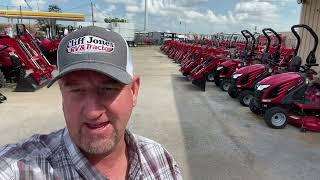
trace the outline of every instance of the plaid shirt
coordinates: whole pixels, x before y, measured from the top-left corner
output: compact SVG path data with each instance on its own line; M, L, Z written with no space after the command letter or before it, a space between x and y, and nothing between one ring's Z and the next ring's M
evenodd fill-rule
M102 175L97 169L93 167L80 151L76 145L72 142L67 129L62 129L48 135L35 135L25 141L15 144L7 145L0 148L0 179L42 179L63 179L67 180L72 179L109 179ZM180 180L182 177L176 163L170 154L159 144L146 138L132 134L127 130L125 138L128 148L129 165L128 172L128 179L153 179Z

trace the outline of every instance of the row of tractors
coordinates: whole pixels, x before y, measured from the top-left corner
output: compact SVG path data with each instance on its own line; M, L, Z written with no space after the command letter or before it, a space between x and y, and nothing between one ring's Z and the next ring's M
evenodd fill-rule
M166 41L160 48L162 52L166 54L176 63L180 64L180 73L202 90L205 91L207 82L214 82L222 91L226 91L231 98L238 99L241 105L248 107L255 114L263 116L266 123L269 127L277 129L285 128L288 123L300 127L301 131L320 131L320 82L316 79L317 73L312 67L317 67L315 54L318 44L318 38L313 29L306 25L302 24L291 26L291 30L295 37L297 42L295 48L287 48L283 46L283 39L277 32L270 28L263 29L261 35L253 34L247 30L242 30L240 35L233 34L226 40L206 40L199 42L190 43L174 41ZM298 56L298 51L300 47L301 38L298 31L304 29L310 33L313 38L313 47L310 51L305 64L302 64L302 58ZM246 41L239 41L240 37Z
M8 35L4 33L0 34L0 89L6 86L7 82L11 82L16 83L15 91L20 92L31 92L45 85L52 77L52 73L55 68L54 64L56 63L56 53L60 40L52 40L45 38L41 40L35 38L31 35L23 24L16 24L15 34L13 37ZM6 97L0 95L0 101Z

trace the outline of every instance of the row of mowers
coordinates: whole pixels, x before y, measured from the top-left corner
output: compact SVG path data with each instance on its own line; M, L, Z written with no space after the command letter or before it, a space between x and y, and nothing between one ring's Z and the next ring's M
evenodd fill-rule
M277 129L282 129L289 123L301 128L301 131L320 131L320 82L315 77L317 74L313 67L317 66L315 54L318 44L318 38L313 29L306 25L302 24L298 24L291 27L292 32L296 38L297 43L295 48L289 48L283 47L283 40L277 32L270 28L266 28L261 31L263 35L257 36L246 30L242 30L241 33L246 42L238 42L236 38L232 38L228 41L220 42L213 41L212 45L203 45L173 41L166 41L160 49L177 63L181 65L180 72L190 80L194 85L198 86L201 90L205 91L207 82L213 82L223 90L227 92L230 97L238 99L241 105L249 107L252 112L259 115L263 115L266 123L269 127ZM303 66L302 64L302 58L298 56L298 51L300 47L301 38L296 30L303 30L309 31L314 40L314 45L309 54ZM266 42L261 41L261 37L265 38Z
M6 82L13 82L17 83L15 91L20 92L32 92L38 89L46 84L52 77L52 73L55 68L48 60L46 56L42 53L45 49L49 51L48 53L54 54L59 43L57 42L48 42L42 43L36 39L31 35L23 24L16 24L16 35L12 37L6 34L0 34L0 89L6 85ZM50 59L52 57L49 55Z

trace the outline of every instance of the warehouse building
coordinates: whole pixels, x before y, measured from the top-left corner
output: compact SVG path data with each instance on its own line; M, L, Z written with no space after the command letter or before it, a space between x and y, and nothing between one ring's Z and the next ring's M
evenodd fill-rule
M300 19L300 23L305 24L311 27L316 33L319 37L320 39L320 1L318 0L297 0L298 4L302 4L301 14ZM300 34L302 39L301 45L299 51L299 57L300 55L305 63L305 61L309 52L311 49L313 45L313 39L311 35L307 31L303 30ZM317 63L320 64L320 47L318 46L316 53ZM320 68L319 66L314 68L320 75Z

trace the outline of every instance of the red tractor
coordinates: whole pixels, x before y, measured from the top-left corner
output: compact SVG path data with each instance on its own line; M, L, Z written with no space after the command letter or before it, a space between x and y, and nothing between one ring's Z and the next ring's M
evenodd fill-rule
M41 51L36 41L26 29L23 24L16 24L16 30L17 34L14 38L4 34L0 35L0 86L3 87L6 81L13 81L17 82L17 85L15 91L19 91L30 92L34 91L40 87L44 86L52 77L52 71L54 70L54 66L51 65Z
M296 64L297 68L301 68L300 72L291 72L274 75L266 78L261 81L259 81L255 88L255 98L252 99L250 103L250 108L253 113L264 113L264 119L267 125L272 128L279 129L284 128L288 123L300 127L302 131L310 130L313 131L320 131L320 82L314 80L314 77L317 73L311 67L317 66L315 54L318 44L318 36L309 26L302 24L291 26L291 29L295 36L300 38L296 30L298 28L303 28L310 32L314 40L314 45L307 58L305 66L300 66ZM301 61L300 57L296 56L295 58ZM299 39L297 43L301 43Z

